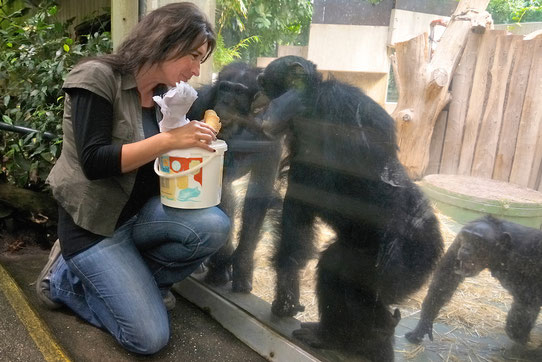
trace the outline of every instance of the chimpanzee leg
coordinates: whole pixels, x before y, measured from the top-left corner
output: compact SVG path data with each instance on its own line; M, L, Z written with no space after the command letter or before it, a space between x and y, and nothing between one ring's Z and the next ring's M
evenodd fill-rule
M269 149L269 152L253 154L250 158L251 170L250 179L247 189L243 210L242 219L242 226L240 232L238 245L233 255L232 261L233 267L233 275L232 290L235 292L242 292L247 293L252 290L252 283L254 264L254 253L258 243L261 229L268 209L272 200L275 196L274 189L274 184L276 180L280 161L281 151L280 145L278 142L275 147Z
M225 245L212 255L207 264L209 269L205 278L205 282L212 285L223 285L231 280L231 258L234 251L233 240L233 232L234 228L232 226L228 240ZM230 219L232 223L234 222L235 210L235 197L232 186L233 181L237 178L240 171L239 167L225 167L224 174L221 202L219 206Z
M300 305L299 300L299 271L306 266L308 260L314 253L314 247L312 243L314 215L310 207L291 197L287 194L284 201L283 207L281 227L281 239L276 253L274 258L274 262L277 273L277 286L275 298L272 304L272 313L278 316L293 316L298 312L304 310L304 306Z
M372 254L346 247L337 242L323 252L318 267L318 279L317 292L321 319L319 324L302 324L302 329L293 332L295 337L315 347L324 348L339 348L365 357L373 361L394 361L393 343L395 327L401 318L398 309L392 314L387 306L380 301L374 288L374 281L364 277L358 278L359 273L364 274L373 269L375 260Z
M508 312L505 329L508 336L513 340L519 343L524 344L528 342L530 333L536 321L540 310L540 306L535 306L521 303L516 300L513 301L510 311Z

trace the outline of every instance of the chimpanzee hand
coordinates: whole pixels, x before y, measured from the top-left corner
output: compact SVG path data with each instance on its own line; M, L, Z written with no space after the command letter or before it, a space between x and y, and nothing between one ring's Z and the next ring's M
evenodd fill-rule
M263 116L262 130L269 136L273 136L280 133L287 127L289 121L293 118L300 115L305 111L305 107L303 104L303 98L300 92L294 89L291 89L283 94L279 97L272 100Z
M406 339L410 342L417 344L421 343L425 335L427 334L430 340L433 341L433 336L432 332L433 328L433 323L430 321L428 321L421 319L414 330L405 334Z

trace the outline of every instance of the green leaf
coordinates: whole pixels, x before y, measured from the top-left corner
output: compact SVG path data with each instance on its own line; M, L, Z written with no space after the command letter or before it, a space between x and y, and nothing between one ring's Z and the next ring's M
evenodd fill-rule
M10 48L14 47L12 46L14 45L10 42L7 42L6 45Z
M3 115L2 118L3 121L8 124L13 125L13 121L12 120L9 116L5 115Z
M9 96L11 95L6 95L3 100L4 102L4 106L7 107L9 103L11 97Z
M15 152L14 155L14 159L17 165L22 168L25 172L25 173L29 171L31 166L31 163L27 160L24 157L20 152Z
M53 155L49 152L44 152L40 154L40 155L44 160L48 162L52 162L54 159Z
M69 52L70 48L68 44L64 44L63 47L63 48L65 52Z

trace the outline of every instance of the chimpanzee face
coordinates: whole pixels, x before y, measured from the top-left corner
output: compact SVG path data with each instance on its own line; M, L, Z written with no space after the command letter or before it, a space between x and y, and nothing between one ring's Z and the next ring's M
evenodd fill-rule
M290 121L304 112L308 93L318 86L322 76L316 70L316 66L311 62L303 58L295 56L285 56L272 61L258 77L258 83L263 92L272 100L263 119L262 126L263 132L272 137L284 132L284 130L288 128Z
M286 56L274 60L266 67L263 73L258 76L258 84L265 94L271 99L277 98L289 90L294 89L301 93L304 93L311 90L321 82L321 75L317 72L315 64L301 57L295 56Z
M491 254L495 252L494 248L498 247L498 232L490 225L484 221L479 221L465 226L457 236L460 243L460 248L457 254L457 260L456 273L467 277L471 277L477 275L484 269L488 267Z
M462 232L456 237L460 239L461 245L457 255L457 263L455 272L466 277L471 277L478 274L488 266L487 254L487 250L485 250L485 244L483 240L477 236L466 232Z
M278 97L282 94L287 90L287 85L285 81L289 67L285 64L278 62L275 60L268 65L264 71L257 78L259 86L267 96L271 99Z
M216 98L217 103L214 108L221 117L223 117L231 113L241 115L248 115L254 94L248 87L243 84L226 81L220 81Z

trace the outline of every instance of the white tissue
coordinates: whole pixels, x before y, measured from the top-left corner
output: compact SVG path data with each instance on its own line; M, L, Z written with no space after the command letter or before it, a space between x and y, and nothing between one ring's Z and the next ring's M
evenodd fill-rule
M175 87L171 88L163 97L158 96L154 96L153 99L160 107L163 117L161 121L159 122L160 132L164 132L183 126L190 121L186 118L186 114L197 97L197 92L187 82L178 82Z

